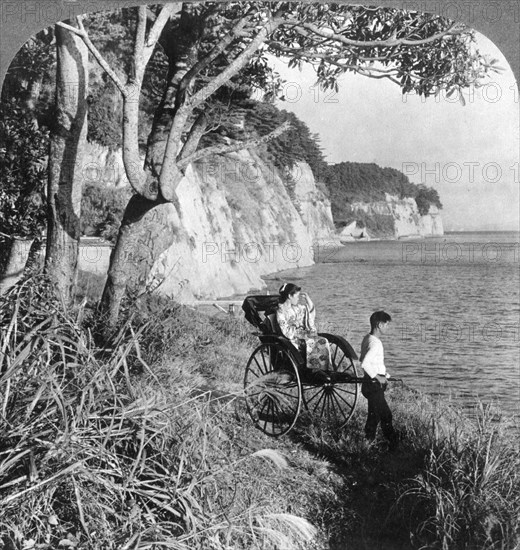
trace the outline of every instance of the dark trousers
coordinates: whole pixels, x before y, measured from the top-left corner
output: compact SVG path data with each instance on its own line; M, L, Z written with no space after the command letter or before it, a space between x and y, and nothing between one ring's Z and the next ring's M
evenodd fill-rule
M386 383L383 387L379 382L365 375L362 385L361 391L368 402L368 412L367 421L365 427L365 434L367 439L372 440L375 438L377 428L380 422L385 437L391 442L395 441L396 434L392 424L392 414L386 401L384 393L386 388Z

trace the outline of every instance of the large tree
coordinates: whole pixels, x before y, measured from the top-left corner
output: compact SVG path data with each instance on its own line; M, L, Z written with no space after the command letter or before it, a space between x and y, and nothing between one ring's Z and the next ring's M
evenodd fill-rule
M77 268L79 246L82 186L81 170L87 134L88 62L88 50L83 41L76 35L57 25L55 30L57 57L55 112L55 121L52 127L49 151L47 201L48 209L46 269L56 286L57 291L65 303L69 303L72 297Z
M135 192L126 209L112 257L102 302L110 328L116 322L121 301L127 288L142 285L148 271L160 253L172 244L178 216L175 205L176 191L188 165L195 160L253 146L259 139L231 145L201 146L201 139L206 131L216 104L239 88L262 88L270 94L276 94L278 82L266 63L266 53L289 58L292 65L310 63L315 67L318 82L324 88L336 88L338 76L350 71L372 78L389 79L401 87L404 93L413 92L427 96L445 89L450 93L480 81L491 67L474 46L473 32L462 25L437 16L394 9L330 4L268 3L243 2L239 3L200 3L168 4L161 8L136 7L134 49L128 74L121 79L93 43L78 17L79 29L63 23L61 25L81 38L121 92L123 99L123 157L126 173ZM157 106L147 144L144 166L139 157L138 128L139 100L148 63L156 51L165 59L163 77L156 80L163 85L161 99ZM285 130L288 125L283 125L262 140L271 139Z
M3 181L3 188L0 192L0 231L12 244L10 258L2 246L2 255L0 282L4 289L14 283L23 273L29 250L26 243L34 239L39 249L44 223L44 187L47 183L47 240L46 269L56 284L56 290L65 302L71 301L78 256L82 183L81 171L83 150L86 144L87 126L87 96L89 92L88 72L88 48L77 35L58 26L41 32L24 45L11 64L2 93L0 132L4 146L0 152ZM18 253L20 240L16 238L25 237L22 250L25 254ZM55 76L50 69L56 65ZM33 245L32 252L37 253Z

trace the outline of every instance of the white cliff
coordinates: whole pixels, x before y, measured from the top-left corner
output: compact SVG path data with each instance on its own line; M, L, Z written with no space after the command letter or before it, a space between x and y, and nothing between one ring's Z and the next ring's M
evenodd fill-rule
M436 205L430 205L429 212L427 215L421 216L420 221L420 229L421 235L426 236L440 236L444 235L443 223L440 211Z
M354 202L350 205L353 217L361 212L368 218L372 217L390 221L393 226L393 235L385 235L393 238L438 236L444 234L442 219L439 209L435 206L431 204L428 215L421 215L418 210L417 205L414 199L410 197L401 199L387 193L384 201L367 202ZM342 230L342 241L349 237L344 233L348 227L352 227L355 231L359 232L359 224L351 224ZM353 232L351 237L358 237ZM370 234L370 227L368 231Z
M314 261L314 247L319 243L339 243L335 236L330 203L316 185L311 171L306 163L298 163L293 170L293 184L291 190L285 186L277 170L263 160L255 152L241 151L188 169L178 188L177 210L179 214L177 240L157 261L150 278L150 285L160 284L158 291L173 296L182 301L226 296L264 287L263 275L286 269L312 265Z
M370 221L378 217L384 232L375 235L366 224L353 222L336 235L330 202L317 185L310 167L304 162L296 163L285 183L277 169L256 152L244 150L230 155L214 157L211 161L189 166L177 190L178 199L169 206L169 227L157 229L173 232L175 242L156 262L148 280L149 286L182 302L189 302L195 299L211 299L265 288L262 276L286 269L313 265L316 246L338 246L342 242L380 236L394 237L443 235L442 221L438 208L431 206L428 216L420 216L414 199L401 199L387 194L384 201L351 203L352 218ZM124 185L126 180L117 152L111 156L102 148L91 147L91 173L85 172L86 178L102 180L109 184ZM80 268L102 274L108 270L108 249L104 244L101 251L91 247L80 253Z
M85 149L85 154L81 174L84 184L93 183L101 183L107 186L125 186L129 185L129 181L125 173L121 149L112 151L107 147L95 142L87 142Z
M211 161L189 166L177 189L177 204L169 206L169 227L160 230L172 231L175 242L156 262L148 280L150 286L183 302L189 302L195 299L211 299L266 287L261 277L280 270L313 265L316 245L341 245L335 234L329 199L317 187L310 167L305 162L296 163L291 172L290 183L283 182L278 170L255 152L243 150L226 156L215 157ZM125 185L126 180L118 152L110 153L103 147L93 145L89 150L90 155L84 174L85 179L117 185ZM107 272L110 246L99 242L94 246L84 247L79 259L80 269L101 274Z
M324 194L317 186L313 173L310 167L307 163L300 162L296 163L291 173L294 181L294 191L296 206L307 230L312 237L314 243L325 244L330 244L337 243L337 238L334 233L333 219L330 202Z

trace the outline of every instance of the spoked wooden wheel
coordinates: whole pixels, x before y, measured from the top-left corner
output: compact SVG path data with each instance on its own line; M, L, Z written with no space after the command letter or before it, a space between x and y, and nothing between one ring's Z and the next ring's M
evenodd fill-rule
M312 417L314 421L321 422L335 428L341 428L345 426L353 414L355 409L359 393L358 376L355 366L352 360L351 349L349 344L334 337L327 335L331 353L331 362L328 367L303 382L303 396L305 407Z
M295 425L301 406L301 385L296 364L287 348L278 343L264 343L255 349L248 362L246 368L244 382L245 399L248 412L256 426L265 433L272 436L280 436L288 432Z

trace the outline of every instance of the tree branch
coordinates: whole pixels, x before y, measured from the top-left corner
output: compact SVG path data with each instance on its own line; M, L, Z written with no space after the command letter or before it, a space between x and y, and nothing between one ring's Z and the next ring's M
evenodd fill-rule
M178 157L180 160L194 153L195 153L201 138L206 130L208 121L205 113L201 112L195 121L191 128L185 143Z
M372 56L372 57L360 55L354 50L349 48L335 54L329 54L319 53L314 50L314 45L310 48L297 48L285 47L274 41L268 41L267 44L273 49L288 56L292 56L304 60L305 57L310 58L324 59L334 61L345 58L346 54L350 54L357 60L365 62L380 62L391 61L391 55L377 56Z
M205 57L194 64L192 68L188 70L181 80L179 87L179 94L182 95L187 88L192 79L210 65L233 41L242 31L248 21L248 17L243 17L233 29L231 33L228 34L218 43L214 47Z
M287 19L282 24L289 24L293 26L295 31L308 38L308 34L301 32L305 30L309 31L321 37L340 42L345 45L360 47L379 47L383 46L392 47L402 45L412 46L429 44L448 35L461 34L465 30L461 28L457 22L448 29L424 39L415 40L401 39L393 37L383 40L373 40L365 41L349 39L340 34L336 33L329 29L321 28L311 23L302 23L297 20L293 20Z
M146 12L144 8L138 8L138 21L134 46L133 69L134 73L125 84L120 80L96 47L91 41L83 25L81 16L77 17L79 29L59 21L58 25L80 36L96 60L113 81L123 96L123 160L126 174L132 187L136 192L149 199L155 199L154 195L147 185L147 176L142 167L142 163L139 155L138 136L138 115L139 97L142 85L142 78L148 62L155 46L155 42L150 47L150 56L145 50ZM169 5L162 10L153 27L157 36L160 34L170 15L177 6Z
M57 22L56 25L64 28L76 34L81 37L96 60L112 80L125 98L128 94L128 91L124 83L119 78L91 41L86 31L78 29L62 22Z
M258 32L245 49L218 75L205 87L194 94L188 101L189 105L193 108L201 104L225 83L238 73L248 62L261 45L266 39L269 33L271 33L280 25L281 20L270 19Z
M361 69L360 71L358 71L361 75L369 78L378 79L387 79L396 84L400 86L401 84L398 80L391 75L386 74L380 75L376 75L372 73L362 71Z
M134 43L133 60L135 78L140 82L142 81L142 77L144 73L144 69L143 65L144 61L143 57L147 18L146 13L146 6L138 6L136 35Z
M143 61L144 67L146 67L153 53L155 46L158 41L163 29L170 18L181 10L182 3L168 3L162 8L153 25L145 42L143 57Z
M277 47L280 52L289 54L294 58L303 60L313 64L313 60L308 58L312 57L316 60L324 59L331 65L333 65L343 70L349 70L370 78L386 78L399 85L401 83L393 77L398 74L398 69L395 67L387 69L380 68L367 65L358 65L350 63L342 63L337 61L336 59L345 57L340 55L332 56L328 54L317 53L305 51L300 54L297 50L293 50L290 48ZM372 73L381 73L379 76Z
M177 155L184 127L194 109L205 101L223 85L239 72L249 61L260 46L266 39L269 33L273 32L281 22L281 19L273 19L268 12L268 21L262 27L247 46L224 70L182 105L178 109L171 126L165 150L164 157L159 178L160 192L166 200L173 200L175 189L179 182L179 171L181 167L177 165Z
M274 41L267 44L272 48L282 54L304 60L307 58L311 62L311 58L333 60L345 58L346 52L334 54L330 53L319 53L314 50L314 47L305 49L301 48L297 48L285 47Z
M209 156L218 154L222 155L241 150L259 146L260 145L268 142L280 135L291 127L290 122L288 120L268 134L259 138L255 138L250 140L232 145L220 145L208 147L200 150L182 159L178 164L179 167L183 168L192 162Z

